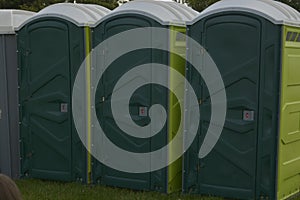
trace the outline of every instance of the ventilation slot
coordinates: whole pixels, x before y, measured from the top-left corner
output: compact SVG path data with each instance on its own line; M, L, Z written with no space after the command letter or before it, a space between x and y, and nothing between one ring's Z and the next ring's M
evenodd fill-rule
M296 32L293 32L289 31L286 36L286 41L295 42L300 42L300 33Z

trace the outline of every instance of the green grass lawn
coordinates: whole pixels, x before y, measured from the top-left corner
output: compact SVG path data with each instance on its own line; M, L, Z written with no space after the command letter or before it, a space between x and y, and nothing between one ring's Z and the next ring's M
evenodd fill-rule
M161 200L197 200L222 200L221 198L209 197L202 197L198 195L182 195L178 193L168 195L155 192L147 192L135 191L123 189L107 187L96 185L98 186L91 186L85 185L78 183L66 183L46 181L36 180L18 180L16 182L22 193L24 200L97 200Z

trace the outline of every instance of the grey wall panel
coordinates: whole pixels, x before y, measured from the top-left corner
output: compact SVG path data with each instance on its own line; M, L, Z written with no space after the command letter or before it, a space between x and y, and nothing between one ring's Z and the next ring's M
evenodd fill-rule
M0 38L0 107L1 111L0 128L0 172L5 174L9 176L11 176L11 162L10 155L11 155L10 151L9 126L8 109L8 105L7 82L7 75L6 68L7 70L6 53L6 48L5 35L1 35Z
M18 82L17 59L17 44L15 35L8 35L5 37L6 41L6 58L7 68L6 73L7 71L8 93L8 107L10 138L11 165L11 174L13 178L19 177L20 166L19 140L19 128L18 124L19 120L18 109Z
M18 108L18 83L16 43L16 35L1 35L0 38L0 107L1 111L0 128L0 173L3 173L13 178L19 178L19 147Z

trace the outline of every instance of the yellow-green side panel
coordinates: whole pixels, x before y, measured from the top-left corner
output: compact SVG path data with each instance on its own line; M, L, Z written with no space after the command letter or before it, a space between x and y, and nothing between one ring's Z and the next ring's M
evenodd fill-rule
M91 47L91 31L89 27L86 27L84 28L85 32L85 51L86 59L85 57L86 71L86 92L87 112L87 131L86 129L87 135L88 144L87 153L87 183L89 184L91 183L92 163L92 158L90 153L91 151L91 59L90 55Z
M180 110L180 106L178 101L176 97L173 93L170 93L169 100L169 116L168 121L169 125L168 134L168 139L170 142L176 134L178 130L181 118L183 115ZM168 168L168 193L176 191L181 190L182 182L182 157L175 162L171 164ZM170 33L170 50L177 53L181 55L185 58L186 52L186 39L177 34L179 32L185 35L186 33L186 27L181 27L171 26L169 29L174 31ZM171 68L175 69L179 72L184 76L185 74L185 60L178 57L171 53L169 63ZM171 92L175 88L179 87L182 92L180 95L182 98L184 95L184 83L181 85L175 85L174 80L174 75L170 71L169 78L169 86ZM176 146L170 146L169 153L169 158L172 158L174 150L174 148L183 148Z
M278 162L278 172L277 195L277 199L287 199L300 191L300 28L283 27L282 68L281 94L280 113L280 128L279 139Z

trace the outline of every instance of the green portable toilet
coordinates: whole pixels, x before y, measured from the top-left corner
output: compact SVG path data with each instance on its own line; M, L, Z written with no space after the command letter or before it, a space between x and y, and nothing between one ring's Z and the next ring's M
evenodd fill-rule
M19 26L24 21L33 15L35 13L21 10L0 10L0 173L5 174L13 178L18 178L19 176L20 157L19 148L19 132L18 125L19 121L18 108L18 87L17 74L18 76L17 67L17 46L15 28Z
M201 118L196 140L190 148L184 155L184 182L183 189L185 193L194 193L220 196L243 199L286 199L299 192L300 188L300 68L300 14L292 8L278 1L264 0L222 0L207 8L189 25L188 35L202 45L210 55L218 68L224 82L227 100L226 120L220 137L211 152L204 157L199 158L198 154L210 123L211 107L210 96L205 82L195 74L187 74L187 80L197 79L199 84L193 84L193 88L200 88L201 93L198 93L200 113ZM201 53L193 52L193 59L201 60Z
M158 85L150 84L141 87L133 93L129 103L130 116L127 115L119 119L121 124L126 119L132 120L137 125L142 127L147 126L150 122L149 113L150 107L155 104L159 104L163 106L167 113L168 117L167 122L161 126L163 127L157 135L149 138L140 138L134 137L123 131L119 128L113 116L111 107L113 91L114 87L118 81L124 74L138 66L149 63L158 63L171 66L182 74L184 74L185 68L185 63L184 59L164 51L152 49L138 49L116 59L103 74L97 88L95 99L96 110L98 120L107 137L117 146L130 152L142 153L149 152L160 149L168 143L174 136L178 129L178 123L180 120L180 108L174 95L168 92L168 88ZM162 28L169 30L174 30L180 33L186 34L186 21L192 20L198 13L187 6L170 1L131 1L117 8L99 21L94 29L93 36L93 48L95 48L104 41L120 33L137 28L153 27ZM121 171L111 168L95 159L93 161L93 182L101 184L134 189L145 190L154 190L162 192L171 192L181 189L182 172L182 161L179 159L171 165L162 169L145 173L133 173ZM186 47L184 38L170 32L168 40L160 44L176 50L185 57ZM96 59L100 62L106 62L106 59L111 51L109 42L105 51ZM150 43L158 38L152 38L152 32L150 31L144 34L144 39ZM163 77L164 81L169 82L171 88L172 73L167 77ZM138 75L132 75L132 81L144 79ZM124 105L125 99L119 99L114 102L119 105ZM119 90L125 89L130 84L129 82L123 85ZM160 74L153 74L153 79ZM108 160L113 158L107 156ZM151 159L149 156L144 159ZM128 160L125 162L130 162L133 160ZM168 153L172 154L172 150ZM104 156L106 152L102 152Z
M19 74L20 117L21 151L21 175L36 178L69 181L77 180L89 183L91 170L90 162L91 158L82 144L77 134L72 117L71 94L74 80L79 67L87 55L90 51L90 30L89 26L100 19L110 11L106 8L96 5L92 5L65 3L60 3L49 6L42 10L33 17L26 21L18 30L18 53L20 73Z

